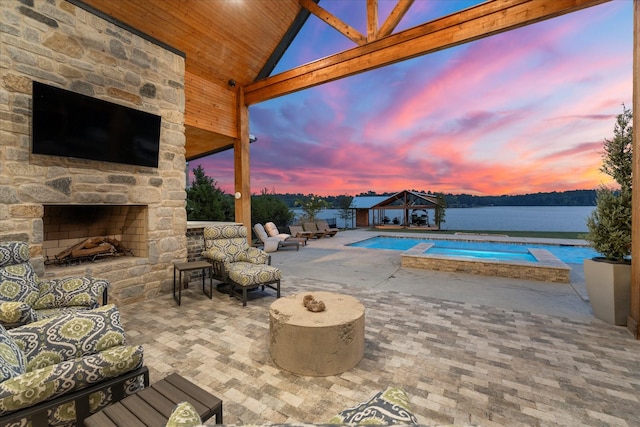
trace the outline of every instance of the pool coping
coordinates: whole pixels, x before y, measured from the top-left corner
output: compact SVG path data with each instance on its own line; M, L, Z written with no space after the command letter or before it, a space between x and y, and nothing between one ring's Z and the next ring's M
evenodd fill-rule
M570 283L570 275L571 267L562 261L546 249L532 248L526 248L534 257L537 262L521 261L508 261L488 259L472 259L460 256L431 255L425 252L435 244L431 243L420 243L405 251L400 253L402 267L409 267L440 271L459 272L489 276L496 276L559 283Z

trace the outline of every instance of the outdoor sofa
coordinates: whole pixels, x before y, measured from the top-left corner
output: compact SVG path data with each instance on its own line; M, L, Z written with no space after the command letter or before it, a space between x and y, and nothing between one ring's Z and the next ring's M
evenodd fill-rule
M0 326L0 425L58 426L62 427L81 426L85 418L108 405L142 389L149 385L149 376L147 368L143 366L143 346L127 345L118 310L112 303L97 309L59 315L8 330Z
M108 280L90 277L71 277L41 281L35 271L30 261L29 243L18 241L0 242L0 325L9 328L65 313L94 309L101 304L107 304Z

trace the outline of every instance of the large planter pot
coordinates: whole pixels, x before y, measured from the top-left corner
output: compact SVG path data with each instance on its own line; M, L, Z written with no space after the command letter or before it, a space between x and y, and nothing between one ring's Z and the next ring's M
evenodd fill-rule
M627 325L627 318L630 312L631 264L612 263L601 261L596 261L592 259L585 259L584 264L585 282L591 306L595 316L599 319L611 324L623 326Z

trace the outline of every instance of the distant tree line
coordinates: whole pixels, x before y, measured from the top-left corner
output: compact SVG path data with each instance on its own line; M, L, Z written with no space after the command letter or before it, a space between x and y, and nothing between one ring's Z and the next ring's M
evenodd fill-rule
M492 206L595 206L596 198L596 190L574 190L572 191L539 193L519 195L483 196L477 196L466 194L455 195L451 194L445 194L445 199L447 203L448 207L469 207Z
M444 194L446 206L450 208L491 206L595 206L596 196L596 190L574 190L562 192L542 192L530 194L518 195L484 196L479 196L467 194ZM314 195L294 194L273 194L284 202L288 207L293 208L299 207L296 203ZM328 203L328 207L335 209L343 209L346 201L351 200L351 196L342 195L322 197ZM356 196L392 196L395 192L378 193L371 191L361 193ZM411 190L416 192L436 195L429 191Z

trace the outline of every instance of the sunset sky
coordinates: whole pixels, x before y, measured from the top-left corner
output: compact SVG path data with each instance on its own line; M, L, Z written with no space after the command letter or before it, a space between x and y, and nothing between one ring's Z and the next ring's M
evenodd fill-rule
M250 146L251 192L267 191L325 195L356 195L365 191L392 192L410 189L458 194L495 195L588 189L612 182L599 171L603 138L611 138L616 115L622 112L622 104L632 108L633 0L616 0L602 5L282 97L250 107L250 132L259 139ZM354 47L355 44L312 14L273 74ZM416 0L396 30L403 30L479 3L481 1ZM233 150L189 162L190 171L200 164L226 193L234 193ZM321 0L320 5L366 35L366 0ZM396 2L380 0L379 20L382 24Z

